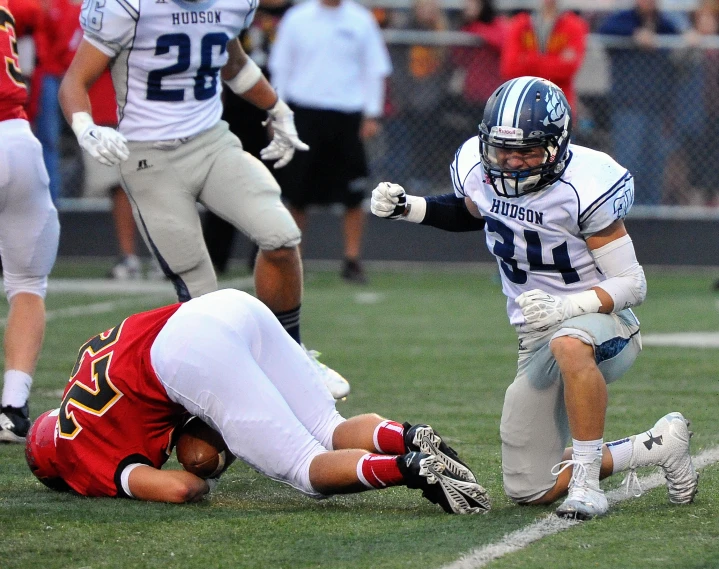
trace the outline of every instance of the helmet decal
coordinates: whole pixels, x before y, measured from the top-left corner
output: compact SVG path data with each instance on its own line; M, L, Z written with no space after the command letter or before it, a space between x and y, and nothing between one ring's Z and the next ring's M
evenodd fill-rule
M553 124L560 128L564 128L565 124L568 119L568 112L561 99L558 95L555 89L549 88L545 96L547 115L542 123L546 126Z

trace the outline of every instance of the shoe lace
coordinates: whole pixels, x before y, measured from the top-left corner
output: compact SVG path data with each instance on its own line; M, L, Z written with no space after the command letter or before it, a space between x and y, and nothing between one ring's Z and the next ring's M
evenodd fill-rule
M636 473L635 469L630 469L622 481L622 485L624 485L626 494L628 495L632 495L635 497L640 497L643 492L638 476Z
M550 472L553 476L558 476L565 470L571 467L573 468L571 478L569 484L569 488L570 492L583 491L586 489L587 476L587 472L585 463L574 459L563 461L553 466Z

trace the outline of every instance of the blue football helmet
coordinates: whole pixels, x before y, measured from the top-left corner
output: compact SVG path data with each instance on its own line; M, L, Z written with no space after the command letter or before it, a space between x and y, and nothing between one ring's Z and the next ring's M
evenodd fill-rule
M551 81L537 77L526 76L507 81L495 90L486 104L482 121L479 127L480 150L482 163L488 178L498 195L510 198L541 190L558 179L566 169L572 125L571 110L563 91ZM541 164L535 167L518 170L503 168L498 157L497 149L525 149L539 147L544 149L545 156Z

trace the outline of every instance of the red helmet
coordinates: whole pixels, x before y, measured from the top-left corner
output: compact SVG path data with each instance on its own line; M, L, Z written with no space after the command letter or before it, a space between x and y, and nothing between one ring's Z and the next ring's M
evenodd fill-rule
M28 433L25 451L26 460L33 474L46 486L56 491L66 491L70 489L60 476L55 466L56 454L55 437L57 420L60 410L59 408L42 413L33 423Z

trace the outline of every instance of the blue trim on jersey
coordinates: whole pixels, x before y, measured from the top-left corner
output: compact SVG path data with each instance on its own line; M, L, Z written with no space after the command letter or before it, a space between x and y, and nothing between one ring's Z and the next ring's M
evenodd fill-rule
M603 194L587 207L580 215L579 219L581 224L593 213L615 195L625 188L628 181L632 179L632 175L626 170L623 175L608 191Z
M459 174L458 161L460 152L463 147L463 145L457 149L455 153L454 160L452 164L450 164L450 173L452 180L454 188L458 189L464 196L464 187L459 178Z
M118 124L117 129L119 132L121 123L125 116L124 112L130 93L129 83L130 75L130 59L132 55L135 40L137 36L137 30L139 17L138 13L138 20L135 21L132 38L130 43L126 50L128 55L125 58L125 96L123 102L120 102L116 95L116 100L118 108Z
M137 21L139 18L139 11L134 8L127 0L115 0L128 14L133 20Z

